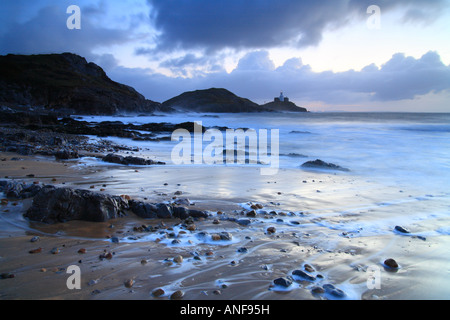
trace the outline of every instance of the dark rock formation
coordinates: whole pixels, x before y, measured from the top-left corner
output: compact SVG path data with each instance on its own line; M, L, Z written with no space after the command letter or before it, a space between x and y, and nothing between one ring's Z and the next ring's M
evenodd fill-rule
M350 171L349 169L342 167L332 163L328 163L323 161L319 159L317 159L313 161L308 161L304 163L301 165L302 167L311 168L327 169L343 171Z
M172 204L160 203L149 203L133 200L129 200L120 196L113 196L88 190L77 189L73 189L66 187L60 188L50 185L29 184L22 182L3 180L0 183L0 192L3 192L8 199L25 199L34 198L30 207L23 216L31 220L50 224L75 220L80 220L96 222L102 222L123 216L130 211L140 217L147 219L155 218L166 219L176 218L185 219L189 217L196 218L207 218L208 214L206 211L190 209Z
M173 98L163 102L162 106L182 111L206 112L221 113L253 112L268 111L257 104L247 99L239 97L226 89L218 88L211 88L204 90L199 90L182 93L182 94Z
M302 107L297 106L295 103L288 101L273 101L268 103L261 105L262 108L272 111L282 112L307 112L307 109Z
M315 281L316 279L316 277L312 275L311 275L306 272L302 270L294 270L292 273L293 276L296 276L303 280L311 281Z
M112 163L127 165L152 165L157 164L161 165L166 163L163 162L150 160L151 159L146 159L138 157L128 156L123 156L115 154L107 154L106 156L102 158L102 161Z
M119 196L110 196L85 190L76 190L69 188L57 188L53 186L45 186L35 195L32 205L23 216L33 221L48 223L66 222L72 220L81 220L97 222L102 222L119 217L124 215L124 210L128 208L128 204Z
M175 218L185 219L189 217L198 218L202 217L205 218L208 216L206 211L197 210L193 209L188 209L184 207L175 206L162 203L147 203L139 201L131 200L129 202L130 211L142 218L160 218L164 219Z
M85 58L71 53L61 54L23 55L12 55L0 56L0 104L7 106L30 106L44 110L62 111L73 114L115 114L119 112L136 113L147 113L162 109L160 103L148 100L131 87L112 81L101 68L92 62L88 63Z
M43 187L40 185L31 183L29 184L13 181L2 180L0 183L0 192L3 192L7 198L18 199L25 199L34 197Z
M394 230L400 233L403 233L406 234L411 232L407 229L401 226L397 226L399 225L395 226Z

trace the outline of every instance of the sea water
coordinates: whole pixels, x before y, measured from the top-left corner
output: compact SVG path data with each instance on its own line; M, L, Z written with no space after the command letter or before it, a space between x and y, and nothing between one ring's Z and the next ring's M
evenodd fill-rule
M319 159L350 169L350 174L377 180L383 183L413 185L422 189L426 194L437 188L441 191L450 186L450 114L436 113L263 113L252 114L179 114L155 116L125 117L84 117L83 120L100 122L108 120L121 121L125 123L142 124L152 122L163 122L176 123L191 121L201 124L206 128L225 126L232 129L279 130L279 169L298 168L305 161ZM134 141L130 139L112 137L106 138L119 144L141 147L141 155L161 160L172 166L171 152L179 141ZM203 149L209 143L204 141Z
M266 211L290 213L273 222L283 233L298 232L308 235L301 239L319 247L325 252L335 252L345 238L358 241L349 252L366 252L348 264L346 268L366 268L371 265L382 267L384 259L394 256L400 260L401 270L397 276L409 275L408 281L417 282L418 291L398 289L392 298L450 298L448 275L450 271L450 171L450 114L434 113L341 113L178 114L149 116L95 117L83 117L87 121L119 120L125 123L141 124L153 122L179 123L189 121L200 123L206 128L217 126L234 129L279 130L279 171L272 176L262 176L259 169L265 164L246 164L226 163L210 165L196 163L176 165L171 158L171 152L179 141L139 141L113 137L105 138L117 143L140 148L134 155L166 162L165 166L140 167L139 174L132 175L132 170L114 164L104 173L116 181L109 187L119 193L127 193L136 197L179 190L192 201L198 204L213 199L223 203L231 202L244 209L249 209L252 203L263 203ZM358 298L366 288L361 282L352 285L352 278L345 278L346 271L336 266L335 274L342 274L341 285ZM301 166L304 162L317 159L341 166L349 171L305 168ZM81 166L99 165L98 160L82 159ZM394 230L397 224L408 228L411 233L401 234ZM324 255L318 255L312 262L326 264ZM258 224L255 220L247 231L251 233Z

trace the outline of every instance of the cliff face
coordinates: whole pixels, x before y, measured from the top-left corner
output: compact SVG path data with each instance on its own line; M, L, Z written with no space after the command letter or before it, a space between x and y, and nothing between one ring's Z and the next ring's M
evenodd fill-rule
M61 111L78 114L114 114L119 112L132 113L145 113L162 109L161 104L146 99L134 89L128 86L112 81L99 66L93 63L88 63L85 58L71 53L35 55L12 55L0 56L0 105L13 106L26 106L39 107L46 110Z
M281 112L285 111L296 112L307 111L290 102L270 103L263 105L259 105L245 98L239 97L225 89L215 88L186 92L161 104L147 99L129 86L112 81L106 74L102 68L93 63L88 63L85 58L71 53L61 54L25 55L12 55L0 56L0 106L19 107L29 110L53 111L69 114L111 115L121 113L150 113L154 111L182 111L228 113L249 112Z
M182 111L207 112L227 113L248 112L257 112L268 111L257 104L247 99L239 97L226 89L218 88L211 88L204 90L199 90L182 93L182 94L166 101L161 104L165 107L171 108Z

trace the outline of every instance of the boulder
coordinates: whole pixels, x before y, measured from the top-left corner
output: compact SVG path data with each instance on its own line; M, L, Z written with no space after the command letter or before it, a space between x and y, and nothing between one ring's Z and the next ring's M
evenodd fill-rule
M59 160L77 159L79 156L78 152L74 150L69 150L63 149L65 150L59 150L55 152L55 158Z
M167 219L172 218L173 211L171 206L168 205L163 203L159 203L161 204L157 204L157 217L163 219Z
M107 154L106 156L102 158L102 161L110 163L123 164L124 158L123 156L115 154Z
M103 222L124 215L124 210L128 209L128 205L120 196L110 196L85 190L79 190L67 188L57 188L53 186L45 186L38 192L34 198L31 206L23 216L33 221L48 223L66 222L72 220L81 220L97 222Z
M130 200L132 201L129 201L130 210L138 216L145 219L150 218L157 218L157 213L158 209L156 205L148 203L146 203L138 201Z
M3 192L7 198L20 199L26 199L34 197L42 188L42 186L38 184L31 183L29 184L21 182L2 180L4 181L0 181L0 192Z
M139 201L133 200L129 200L129 208L133 213L142 218L152 218L169 219L174 218L185 219L189 217L196 218L205 218L209 216L206 211L184 208L186 207L174 206L163 203L147 203Z

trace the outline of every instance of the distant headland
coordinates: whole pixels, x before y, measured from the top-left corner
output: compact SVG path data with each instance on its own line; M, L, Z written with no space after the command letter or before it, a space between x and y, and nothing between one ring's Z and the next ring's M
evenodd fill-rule
M260 105L248 99L239 97L224 88L212 88L187 92L161 103L147 99L131 87L111 80L106 74L102 68L80 56L72 53L60 54L18 55L9 54L0 57L0 106L11 108L16 108L73 114L110 115L121 113L152 113L156 111L167 112L185 111L219 113L256 112L306 112L306 108L298 107L282 94L269 103Z

